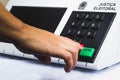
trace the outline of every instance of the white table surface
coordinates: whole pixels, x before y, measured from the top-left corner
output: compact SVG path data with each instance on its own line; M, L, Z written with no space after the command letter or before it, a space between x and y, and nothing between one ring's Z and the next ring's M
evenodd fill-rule
M69 73L65 73L63 69L63 66L58 64L54 64L46 65L41 64L38 62L33 60L29 60L21 58L17 58L13 57L0 55L0 80L120 80L120 64L115 65L113 66L100 71L96 71L83 69L79 68L74 69L73 71Z

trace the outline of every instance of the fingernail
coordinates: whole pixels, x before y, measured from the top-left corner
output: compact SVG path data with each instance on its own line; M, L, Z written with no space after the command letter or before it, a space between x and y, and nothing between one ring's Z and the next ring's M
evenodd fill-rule
M65 72L69 73L71 70L72 69L69 69L66 67L64 68Z
M85 45L84 44L80 44L80 48L83 49Z

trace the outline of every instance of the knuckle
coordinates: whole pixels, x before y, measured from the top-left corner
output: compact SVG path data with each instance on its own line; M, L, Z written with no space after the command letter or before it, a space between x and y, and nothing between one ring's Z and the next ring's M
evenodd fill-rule
M65 56L66 60L69 60L73 57L71 56L73 55L69 54Z
M78 54L79 50L75 48L74 48L73 52L74 54Z
M81 44L77 43L76 44L77 49L79 49L80 45Z

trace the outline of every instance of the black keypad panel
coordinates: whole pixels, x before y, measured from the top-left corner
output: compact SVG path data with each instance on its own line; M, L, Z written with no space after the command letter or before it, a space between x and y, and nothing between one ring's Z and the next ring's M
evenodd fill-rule
M80 43L85 45L85 47L94 48L94 50L95 50L93 55L92 56L92 57L81 56L79 55L78 61L87 62L93 63L94 62L97 55L107 34L116 15L116 13L100 12L85 12L77 11L73 11L70 17L61 34L61 36L64 36L69 38Z

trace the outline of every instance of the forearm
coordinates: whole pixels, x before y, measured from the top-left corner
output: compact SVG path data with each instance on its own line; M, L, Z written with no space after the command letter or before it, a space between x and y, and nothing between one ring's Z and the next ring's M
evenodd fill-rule
M16 40L13 38L16 38L22 34L19 33L22 33L23 26L22 26L24 23L15 17L6 10L4 6L0 3L0 37L9 39L10 40Z
M62 37L55 35L54 34L47 31L43 30L37 28L26 24L21 21L8 12L0 3L0 37L3 37L8 39L14 42L16 47L22 51L26 52L24 53L29 53L34 55L41 61L45 63L51 62L50 61L50 56L58 57L64 59L65 63L66 63L65 70L67 72L74 68L77 63L78 58L78 54L79 50L83 48L84 47L81 47L79 43L75 42L70 39L63 37Z

